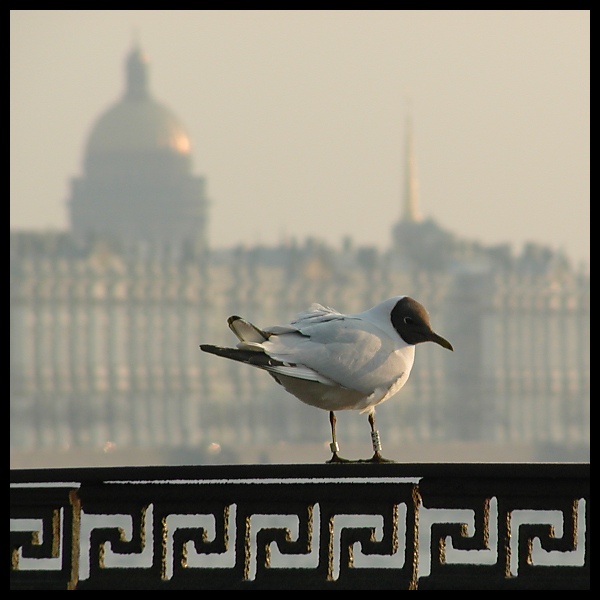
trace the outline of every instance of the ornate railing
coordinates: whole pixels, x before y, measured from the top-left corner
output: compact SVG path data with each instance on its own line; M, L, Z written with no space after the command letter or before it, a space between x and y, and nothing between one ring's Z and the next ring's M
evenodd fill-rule
M11 588L16 589L508 589L589 589L590 502L589 463L503 464L378 464L197 466L11 470Z

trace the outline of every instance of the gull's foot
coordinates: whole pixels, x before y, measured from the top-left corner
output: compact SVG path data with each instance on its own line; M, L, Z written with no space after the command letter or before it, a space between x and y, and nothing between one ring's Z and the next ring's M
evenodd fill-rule
M326 461L326 464L337 463L349 463L354 461L352 461L339 456L337 452L333 452L332 455L331 459L328 461Z
M393 463L397 461L385 458L381 455L379 451L375 451L374 455L369 459L364 459L357 462L374 463Z

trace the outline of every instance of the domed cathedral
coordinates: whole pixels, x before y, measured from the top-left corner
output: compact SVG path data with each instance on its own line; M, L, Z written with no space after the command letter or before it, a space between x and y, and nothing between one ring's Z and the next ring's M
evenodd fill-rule
M77 238L100 235L128 242L146 241L155 244L190 242L199 247L206 246L207 204L204 177L192 176L191 146L190 139L182 123L168 107L154 99L149 88L149 60L136 43L125 60L125 91L121 99L107 109L94 124L85 147L83 176L72 179L71 197L68 201L72 231Z

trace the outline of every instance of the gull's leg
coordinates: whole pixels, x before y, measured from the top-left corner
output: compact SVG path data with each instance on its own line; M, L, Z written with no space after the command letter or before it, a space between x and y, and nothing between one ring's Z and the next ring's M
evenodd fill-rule
M329 417L330 415L330 420L332 436L332 441L330 444L330 448L332 452L332 456L328 463L345 462L350 462L350 461L339 456L339 446L336 439L336 418L334 412L330 410Z
M394 462L393 460L387 459L382 457L381 452L382 448L379 433L375 426L375 409L369 414L368 418L371 428L371 435L374 454L372 458L365 461L366 462L380 463L389 462Z

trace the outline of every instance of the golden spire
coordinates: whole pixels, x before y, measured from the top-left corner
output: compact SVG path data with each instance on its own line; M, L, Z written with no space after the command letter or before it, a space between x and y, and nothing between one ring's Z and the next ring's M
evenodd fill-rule
M419 184L417 175L416 160L413 135L412 126L412 119L408 116L406 127L405 158L405 186L404 191L402 220L406 222L419 222L423 219L420 211Z

